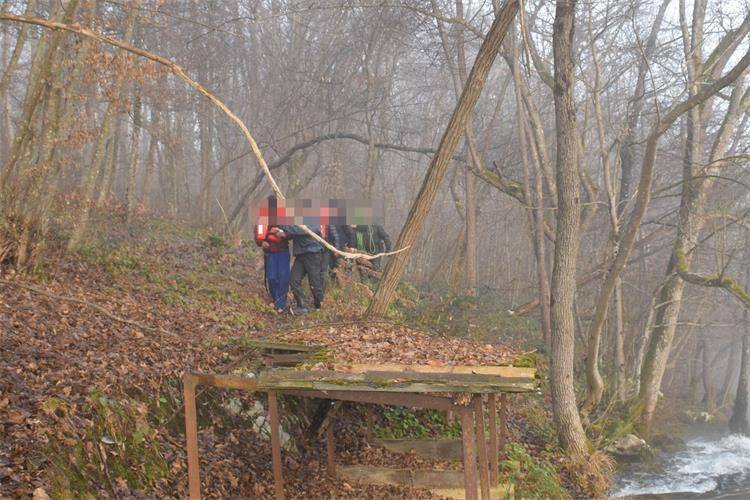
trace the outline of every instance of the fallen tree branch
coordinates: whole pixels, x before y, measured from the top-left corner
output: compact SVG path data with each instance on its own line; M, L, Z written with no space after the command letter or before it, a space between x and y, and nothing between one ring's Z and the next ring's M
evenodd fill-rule
M318 136L304 142L294 145L276 160L268 165L271 171L278 169L291 160L296 153L326 141L342 139L348 139L369 146L369 139L353 133L337 132ZM252 182L242 189L242 193L229 218L229 222L233 223L242 211L251 195L261 184L264 175L259 174ZM372 146L377 149L416 153L428 155L434 154L437 150L430 148L376 142ZM250 154L252 151L247 151L225 163L211 175L209 181L216 175L232 163ZM453 159L457 161L463 161L459 155L454 155Z
M45 296L51 299L80 304L95 310L100 313L113 320L143 330L175 336L174 333L159 327L157 328L144 325L138 322L117 316L105 308L94 303L81 299L59 295L30 285L26 285L3 279L0 279L0 284L23 289Z
M85 28L77 24L70 25L50 20L20 16L7 13L0 13L0 20L11 21L45 27L49 29L67 31L105 43L145 58L164 66L194 89L207 98L239 127L246 139L259 165L266 176L276 196L281 199L286 198L273 177L269 168L255 140L242 120L234 113L217 97L209 91L205 87L188 76L181 66L163 57ZM371 260L384 256L397 254L406 250L409 246L390 252L380 253L375 255L360 253L345 252L336 248L304 225L299 225L303 230L330 251L349 259L361 258Z

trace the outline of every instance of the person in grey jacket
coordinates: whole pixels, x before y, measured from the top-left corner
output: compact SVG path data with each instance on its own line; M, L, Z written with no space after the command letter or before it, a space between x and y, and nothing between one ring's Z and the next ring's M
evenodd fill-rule
M305 314L308 310L302 285L303 278L307 276L313 299L313 304L316 309L320 309L324 296L324 268L323 261L325 254L323 245L308 234L298 225L284 225L280 226L292 240L294 261L291 269L290 284L298 311ZM327 226L320 226L311 230L325 239Z

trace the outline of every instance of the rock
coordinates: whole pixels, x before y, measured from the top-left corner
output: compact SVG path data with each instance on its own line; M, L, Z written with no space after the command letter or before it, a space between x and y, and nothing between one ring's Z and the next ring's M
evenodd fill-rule
M265 415L266 411L262 404L259 400L255 400L252 406L247 410L247 414L250 418L254 418L260 415Z
M686 447L685 441L678 437L667 434L660 434L655 436L651 440L651 445L654 447L666 452L672 453L684 450Z
M270 424L270 420L263 415L259 415L253 422L253 429L263 440L270 440L271 429ZM282 448L286 450L293 450L291 436L279 425L279 439Z
M223 405L225 410L232 416L238 416L242 411L242 402L237 398L230 398L228 402Z
M263 405L259 400L255 400L250 408L244 409L240 399L232 398L223 406L231 416L242 416L251 419L253 431L262 439L266 440L270 440L270 421ZM280 426L280 440L282 448L289 450L293 449L291 436Z
M610 443L605 449L606 452L614 456L616 459L624 461L635 461L640 459L647 455L651 455L651 449L644 440L633 434L628 434Z

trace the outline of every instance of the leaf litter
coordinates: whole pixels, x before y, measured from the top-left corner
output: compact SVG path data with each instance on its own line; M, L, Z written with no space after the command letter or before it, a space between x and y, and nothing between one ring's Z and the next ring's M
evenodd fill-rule
M177 382L185 370L226 373L233 362L248 354L239 346L228 345L227 340L239 334L259 338L273 326L288 330L275 336L279 340L323 344L333 347L337 361L449 364L503 364L510 361L514 352L506 346L436 336L401 325L351 323L341 326L315 326L289 331L290 326L307 320L278 316L269 309L256 308L257 297L265 297L258 275L258 260L225 249L207 248L204 242L187 239L179 242L150 241L146 246L151 262L170 269L170 279L156 278L147 271L116 273L76 258L61 259L53 276L45 282L11 274L0 274L0 401L0 498L45 497L50 487L52 468L51 441L73 448L81 444L85 452L102 457L101 483L87 485L97 498L186 497L187 473L181 407L171 408L171 415L152 417L166 394L182 392ZM225 421L199 408L200 432L202 491L207 498L263 498L272 496L273 481L270 463L270 445L242 421ZM106 470L109 457L123 451L115 436L101 435L92 441L90 433L96 416L91 413L91 401L94 388L120 407L147 415L167 471L142 491ZM315 447L286 454L285 478L287 494L293 498L434 498L429 492L399 487L355 485L331 479L325 474L325 459ZM234 287L207 308L164 295L165 284L174 287L179 277L200 268L212 271L218 267ZM414 456L391 454L361 446L361 436L352 435L349 443L339 443L344 461L415 464ZM239 326L225 320L241 314L244 323ZM240 395L248 406L253 396Z

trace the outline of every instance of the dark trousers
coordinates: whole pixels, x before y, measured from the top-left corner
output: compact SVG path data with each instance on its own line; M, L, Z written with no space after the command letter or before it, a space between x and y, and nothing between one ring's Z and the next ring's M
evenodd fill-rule
M320 308L322 302L324 297L324 287L323 266L324 252L317 252L313 253L305 253L297 255L294 260L291 271L291 286L295 301L299 307L305 307L305 296L302 286L302 282L305 276L307 276L313 298L315 308Z
M266 277L268 285L268 289L273 299L277 309L285 309L287 304L287 296L290 280L290 255L288 249L280 252L267 252L265 255Z

